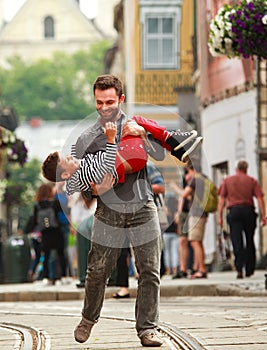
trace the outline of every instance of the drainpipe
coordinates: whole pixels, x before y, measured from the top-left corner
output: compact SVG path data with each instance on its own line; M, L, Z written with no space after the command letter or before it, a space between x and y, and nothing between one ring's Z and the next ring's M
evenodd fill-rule
M256 150L257 148L256 157L257 177L260 184L262 183L261 159L261 132L260 128L261 108L261 101L260 97L261 87L261 79L260 66L260 62L261 58L257 57L255 61L256 79L256 99L257 107L256 109L257 127ZM261 225L259 227L259 250L260 258L262 258L263 254L263 240L262 236L263 232Z

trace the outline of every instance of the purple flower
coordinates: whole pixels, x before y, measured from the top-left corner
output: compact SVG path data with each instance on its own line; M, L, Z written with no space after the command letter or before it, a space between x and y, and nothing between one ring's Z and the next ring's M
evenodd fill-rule
M247 6L248 10L252 12L254 9L254 3L253 2L249 2L248 4L247 2Z

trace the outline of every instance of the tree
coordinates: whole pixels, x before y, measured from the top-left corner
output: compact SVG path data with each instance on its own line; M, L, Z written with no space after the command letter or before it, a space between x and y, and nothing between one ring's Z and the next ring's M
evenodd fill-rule
M104 70L103 58L106 50L110 45L110 41L104 40L94 44L86 51L78 51L72 55L68 55L63 52L56 52L51 59L41 59L32 63L23 62L21 58L14 56L9 59L9 68L0 68L0 80L2 84L0 91L0 98L3 105L8 106L12 106L16 111L21 121L23 119L28 120L32 117L39 117L45 120L70 120L81 119L95 111L92 88L93 83L97 75L102 74Z
M22 167L18 164L8 163L6 169L7 185L5 190L4 199L3 201L6 205L8 234L12 233L11 232L12 222L15 218L18 222L18 228L23 229L25 226L33 207L34 200L37 189L41 182L40 172L41 166L39 160L33 159ZM14 218L14 215L18 217Z

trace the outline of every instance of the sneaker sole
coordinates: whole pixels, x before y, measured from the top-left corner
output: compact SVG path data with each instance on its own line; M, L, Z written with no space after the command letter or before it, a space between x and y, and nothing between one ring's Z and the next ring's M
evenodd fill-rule
M195 139L198 134L196 130L192 130L191 133L192 133L191 136L190 135L187 139L182 142L178 144L179 145L175 147L174 150L175 151L180 150L178 149L182 148L193 139Z
M181 160L183 163L187 163L190 159L190 155L191 155L197 151L200 147L202 143L203 139L203 137L197 137L191 147L187 150L186 151L183 155L181 159Z

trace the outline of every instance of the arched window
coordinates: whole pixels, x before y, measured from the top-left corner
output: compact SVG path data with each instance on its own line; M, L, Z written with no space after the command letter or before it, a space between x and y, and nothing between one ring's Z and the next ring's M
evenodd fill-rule
M49 16L46 16L44 20L44 37L47 38L54 38L55 36L54 21L53 17Z

